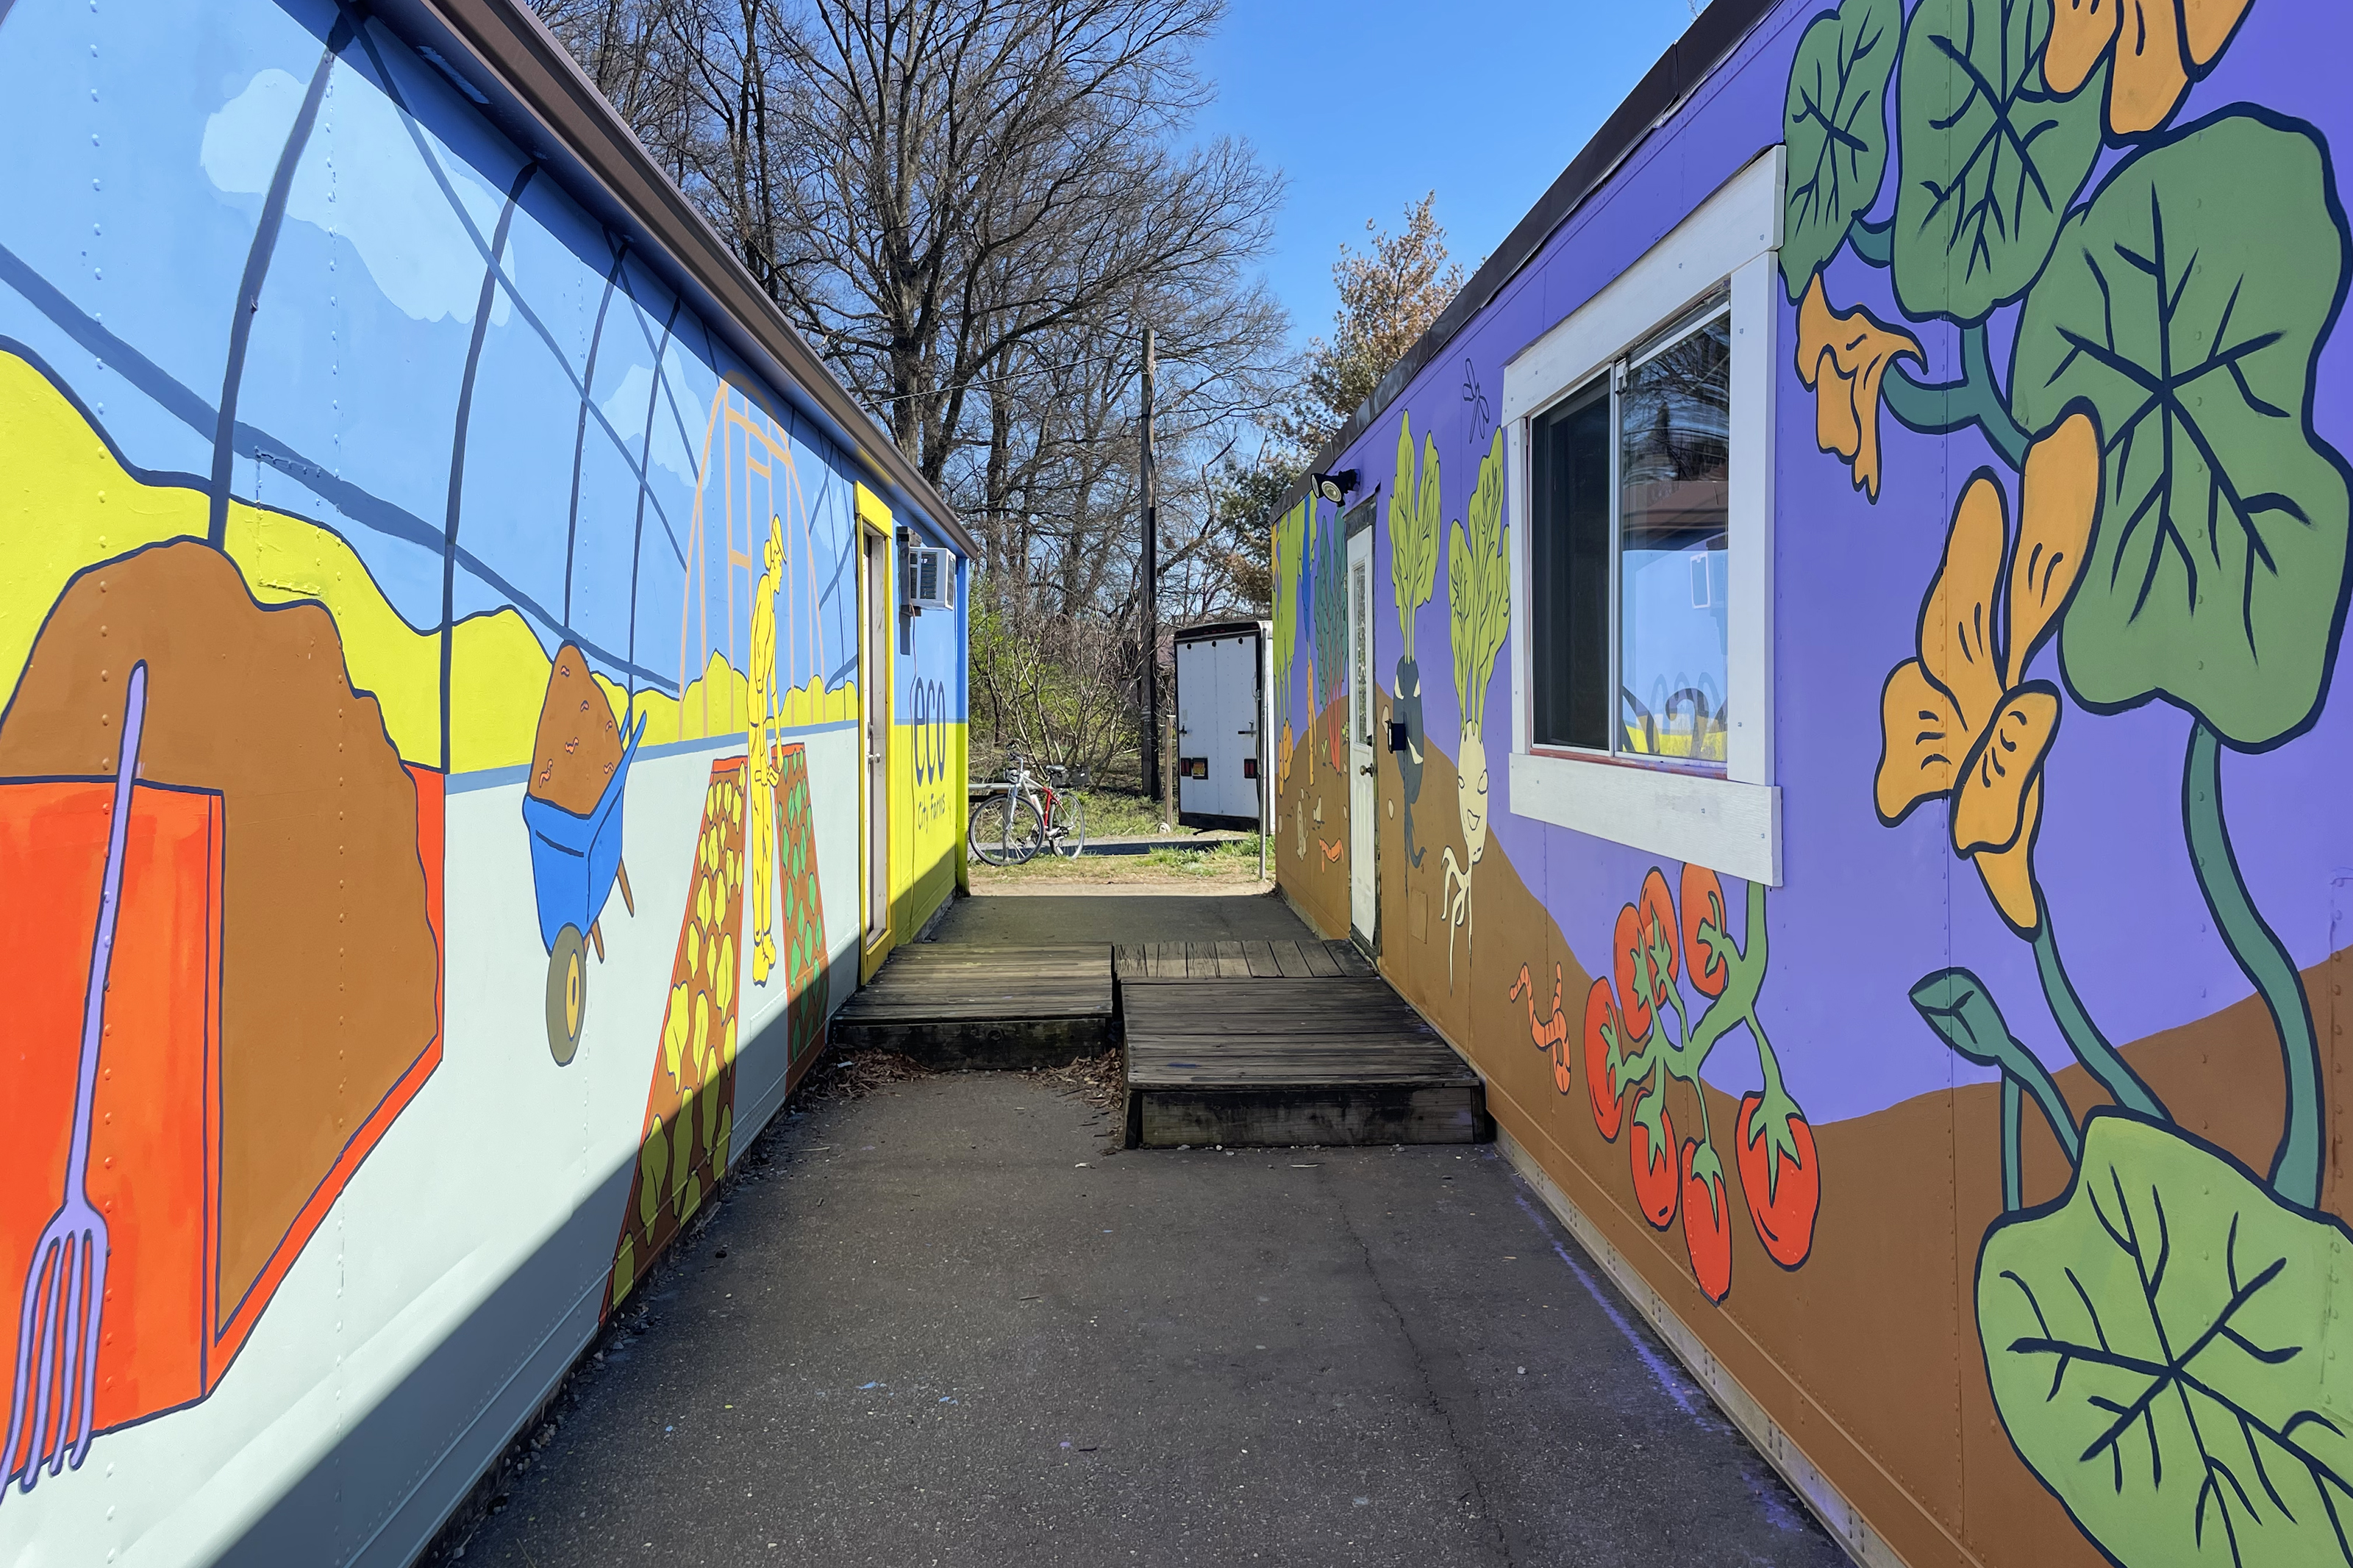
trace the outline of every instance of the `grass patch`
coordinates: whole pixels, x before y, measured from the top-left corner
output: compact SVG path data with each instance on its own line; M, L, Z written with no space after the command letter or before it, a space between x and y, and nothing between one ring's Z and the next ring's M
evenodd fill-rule
M1097 882L1174 882L1254 880L1259 873L1259 846L1255 835L1217 841L1198 848L1158 847L1140 855L1086 855L1075 860L1043 855L1020 866L999 868L976 863L968 868L975 888L1043 881Z
M1099 789L1081 791L1085 827L1089 837L1125 837L1188 834L1194 830L1175 826L1173 813L1168 817L1171 826L1164 830L1162 810L1142 794Z

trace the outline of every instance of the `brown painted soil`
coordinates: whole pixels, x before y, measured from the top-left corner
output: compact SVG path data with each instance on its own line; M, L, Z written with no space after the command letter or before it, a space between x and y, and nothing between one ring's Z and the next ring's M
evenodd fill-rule
M1815 1130L1824 1185L1812 1250L1799 1268L1783 1269L1767 1256L1746 1215L1733 1142L1737 1103L1710 1089L1707 1116L1735 1203L1732 1288L1722 1305L1712 1304L1695 1286L1680 1224L1653 1230L1633 1201L1629 1129L1605 1142L1588 1108L1579 1042L1587 976L1552 921L1493 839L1474 876L1471 941L1458 931L1451 984L1441 906L1441 846L1461 847L1451 758L1430 752L1415 825L1425 860L1404 871L1398 773L1384 754L1379 775L1380 965L1394 984L1489 1076L1490 1109L1741 1383L1913 1568L1976 1563L2091 1568L2104 1560L2016 1456L1996 1416L1977 1336L1972 1300L1977 1243L2000 1211L1998 1085L1967 1085ZM2253 999L2130 1047L2129 1059L2185 1126L2263 1170L2278 1137L2283 1104L2276 1038ZM1556 963L1569 1019L1571 1091L1556 1089L1550 1050L1532 1043L1527 1001L1509 995L1524 963L1536 979L1536 1018L1548 1018ZM2046 1126L2029 1110L2024 1174L2030 1203L2058 1195L2066 1164ZM2333 988L2343 957L2306 976L2324 1037L2333 1038ZM2078 1114L2106 1100L2079 1068L2057 1075ZM1680 1137L1695 1136L1701 1120L1687 1087L1670 1087L1670 1112ZM1328 895L1313 877L1303 898L1287 842L1281 870L1296 900L1312 908ZM2329 1205L2343 1212L2342 1163L2332 1159ZM2344 1094L2331 1096L2330 1147L2342 1137ZM1777 1041L1785 1063L1803 1060L1806 1041ZM1336 800L1327 802L1325 833L1345 830ZM1751 1049L1744 1028L1717 1048Z
M624 746L608 698L595 680L578 647L566 643L554 660L536 730L527 793L582 817L593 812L624 752Z
M1314 928L1325 936L1345 937L1350 929L1350 865L1348 852L1348 777L1345 768L1334 768L1324 747L1330 728L1342 724L1345 703L1335 702L1312 722L1306 733L1295 737L1290 772L1278 780L1276 832L1270 846L1278 880Z
M263 609L227 557L198 542L179 542L142 551L88 570L69 584L50 613L0 726L0 776L112 776L126 678L137 660L149 664L149 700L138 771L142 779L218 790L225 812L220 1233L221 1314L233 1310L355 1130L436 1036L439 964L427 916L414 784L388 740L375 700L351 689L334 623L315 603ZM113 984L126 984L135 954L118 954Z

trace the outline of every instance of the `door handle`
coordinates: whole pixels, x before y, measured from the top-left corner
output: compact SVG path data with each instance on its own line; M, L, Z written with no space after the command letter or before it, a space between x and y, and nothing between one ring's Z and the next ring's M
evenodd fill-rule
M1365 775L1373 775L1376 771L1375 765L1370 763L1359 765L1358 773Z

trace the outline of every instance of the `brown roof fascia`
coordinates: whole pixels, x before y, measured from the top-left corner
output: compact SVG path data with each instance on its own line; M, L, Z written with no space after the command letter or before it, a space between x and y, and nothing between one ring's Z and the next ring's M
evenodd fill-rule
M879 491L934 526L967 560L978 557L978 548L952 509L824 363L532 11L517 0L378 0L370 9L449 77L524 153L547 165L571 195L609 226L642 239L641 259L697 308L729 347L809 413L841 447L853 453Z
M1310 472L1327 471L1403 392L1407 387L1539 252L1545 244L1623 162L1746 37L1779 0L1715 0L1660 58L1414 344L1388 371L1335 437L1316 455ZM1267 520L1269 524L1310 494L1310 481L1303 478L1293 485Z

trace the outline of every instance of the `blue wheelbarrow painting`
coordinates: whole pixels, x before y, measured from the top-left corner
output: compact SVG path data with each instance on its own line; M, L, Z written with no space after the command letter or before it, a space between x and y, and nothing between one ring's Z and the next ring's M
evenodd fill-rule
M623 858L623 809L628 774L646 727L641 715L624 742L608 701L576 647L567 644L557 655L542 713L532 770L522 808L529 840L539 926L549 958L545 1008L549 1048L559 1067L573 1060L585 1026L587 947L593 945L600 963L605 955L600 917L617 885L628 912L634 916L634 903Z

